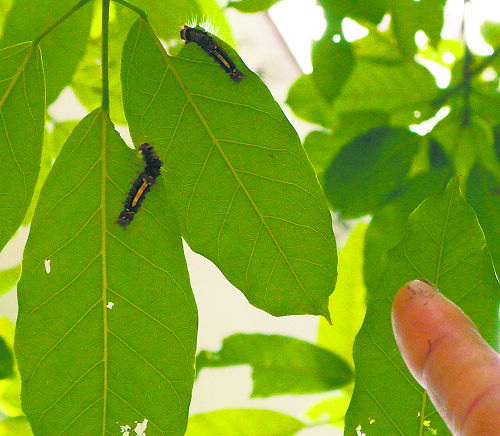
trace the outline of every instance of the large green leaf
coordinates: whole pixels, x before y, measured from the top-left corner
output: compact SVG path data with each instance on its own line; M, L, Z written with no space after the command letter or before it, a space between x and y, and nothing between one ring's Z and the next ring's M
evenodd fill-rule
M337 154L326 173L325 190L328 199L336 210L340 210L344 218L353 218L374 212L378 205L395 189L402 185L412 159L416 152L419 139L417 135L406 130L383 126L385 127L376 128L356 138Z
M400 355L395 342L391 325L391 308L394 295L404 283L417 278L426 278L436 284L444 295L459 305L478 327L485 340L493 346L497 347L498 331L498 306L500 290L485 243L484 237L473 210L462 198L459 188L459 178L453 178L444 193L426 200L409 217L407 233L399 245L391 251L387 259L385 272L378 288L370 294L366 318L355 342L354 355L356 370L356 384L350 407L346 416L345 436L356 435L358 425L365 423L368 416L375 420L371 430L377 434L392 435L424 434L424 421L430 420L430 426L440 435L450 434L445 424L435 411L425 392L412 377Z
M497 271L500 271L500 180L497 178L481 165L476 165L471 172L467 182L467 198L473 207L477 215L478 219L485 234L487 243L491 253L493 261Z
M197 316L174 214L165 196L163 179L159 179L130 227L124 229L115 224L131 182L143 168L140 160L122 141L104 112L96 110L79 123L65 144L41 192L24 255L22 277L18 287L19 311L15 347L23 385L23 406L36 435L78 434L83 427L88 434L118 433L121 425L130 425L136 421L148 420L147 435L184 434L194 375L194 358L196 343ZM51 260L51 271L47 274L43 260Z
M196 363L198 372L207 367L221 367L246 364L252 366L253 370L252 376L254 383L252 397L264 397L283 394L298 394L328 391L344 386L352 380L353 375L347 363L337 355L325 349L301 340L289 337L276 335L248 334L236 334L224 339L221 350L217 352L202 351L197 355Z
M186 436L286 436L293 435L306 426L302 422L290 416L270 410L248 409L225 409L207 413L194 415L189 418L188 426Z
M122 66L122 75L125 111L135 143L149 142L156 146L165 165L165 182L173 205L178 215L184 237L193 249L213 261L230 281L241 290L252 304L274 315L303 314L321 314L328 318L328 296L333 290L336 274L336 254L330 214L314 172L295 132L263 83L243 63L232 49L221 43L245 75L241 83L236 83L209 57L196 44L188 44L176 58L167 54L147 23L138 20L131 29L124 47Z
M420 173L403 186L401 190L386 204L385 204L376 212L371 221L366 234L366 240L364 252L364 279L369 290L375 290L380 282L380 276L387 252L398 244L406 232L408 216L424 199L432 195L437 195L445 186L451 175L448 168Z
M40 50L29 43L24 43L0 50L0 150L2 157L0 161L0 184L3 188L0 197L2 205L0 209L0 251L20 225L26 213L33 194L40 166L43 138L45 101L45 92L43 71Z
M53 102L63 88L68 85L77 66L84 53L88 38L90 27L92 8L89 2L44 38L40 43L43 53L43 60L47 86L47 103ZM67 12L76 4L78 0L15 0L13 5L9 12L4 25L4 33L0 45L2 47L35 39Z

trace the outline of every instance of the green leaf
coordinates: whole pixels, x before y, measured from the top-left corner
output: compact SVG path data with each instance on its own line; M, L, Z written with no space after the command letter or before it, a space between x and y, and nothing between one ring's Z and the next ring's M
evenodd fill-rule
M8 418L0 422L0 436L32 436L33 434L31 427L28 420L25 416L20 417Z
M394 435L423 434L423 422L430 419L430 426L440 435L450 434L445 424L435 411L425 392L412 377L398 351L391 325L391 310L393 297L403 284L416 278L425 278L436 284L444 295L459 305L478 327L484 339L495 348L498 338L498 302L499 288L482 232L473 210L462 198L459 188L459 178L453 178L443 194L425 200L410 216L406 235L398 246L391 251L387 259L385 273L378 288L371 291L365 321L356 339L354 350L356 369L356 384L350 407L346 416L345 436L356 435L356 427L364 423L368 415L375 420L372 431L377 434Z
M343 427L345 414L350 402L350 396L343 394L339 396L323 400L316 404L308 411L307 416L314 420L318 420L327 414L329 423L330 424L336 427Z
M330 311L335 314L335 323L331 325L321 318L318 330L318 345L337 354L354 368L354 363L352 355L352 350L355 337L362 324L366 309L366 290L363 278L363 252L365 241L366 224L360 223L352 232L348 240L339 255L339 272L337 284L329 302Z
M237 1L231 1L227 4L226 8L233 8L243 13L253 13L268 10L272 6L281 0L239 0Z
M317 124L330 129L335 123L335 114L331 105L325 100L316 87L311 74L300 76L292 85L289 90L286 102L297 117L309 122Z
M342 86L349 76L354 65L354 59L350 44L343 38L338 42L334 44L331 35L327 35L315 43L312 50L312 62L313 68L312 79L319 92L329 104L337 96Z
M248 409L225 409L207 413L194 415L189 418L188 426L186 436L269 436L274 435L284 436L293 435L305 427L302 422L290 416L270 410Z
M354 218L374 212L378 205L395 189L402 185L405 176L410 166L411 160L417 151L419 138L418 136L406 130L388 127L379 127L371 130L365 134L359 136L346 146L337 154L326 174L325 189L326 194L333 207L341 212L343 218Z
M13 373L13 358L12 353L10 349L7 345L4 339L0 336L0 380L11 377Z
M470 171L476 162L480 162L491 171L500 171L500 167L494 151L494 141L492 128L488 123L478 116L474 115L471 116L468 123L464 124L463 119L463 115L459 112L454 112L449 115L434 128L431 135L438 140L452 160L454 168L457 174L467 178Z
M334 103L335 110L340 112L357 111L372 111L395 112L404 109L418 110L422 106L439 96L435 80L429 71L422 66L412 62L401 63L397 62L387 62L371 58L358 56L353 70Z
M390 0L391 18L391 25L399 47L406 59L412 60L416 51L415 38L415 33L419 30L423 30L435 46L440 39L440 35L443 24L443 12L444 4L443 0L422 0L418 1L410 0Z
M0 163L0 185L4 187L0 197L2 205L0 209L0 251L21 224L27 210L34 191L40 166L41 155L43 140L45 97L44 78L40 50L29 43L24 43L0 50L0 149L2 156Z
M320 392L336 389L349 383L352 379L353 375L347 363L337 355L325 349L301 340L289 337L276 335L248 334L236 334L224 339L221 350L217 352L202 351L198 355L196 361L198 374L204 367L221 367L246 364L253 366L252 378L254 382L252 397L264 397L285 394L298 394Z
M297 135L266 87L243 63L232 49L219 41L245 76L241 83L234 83L223 70L195 44L188 44L176 58L168 55L147 24L137 20L127 37L122 60L122 78L125 109L132 137L136 143L149 142L157 148L165 165L165 183L181 225L183 235L192 249L213 261L230 281L243 292L251 304L277 316L293 314L320 314L328 318L328 296L333 291L336 275L335 242L331 227L331 217L317 179Z
M481 25L480 32L481 30L481 34L485 40L491 47L496 48L498 47L500 39L500 24L495 21L485 20Z
M472 170L467 181L467 199L473 207L477 215L477 217L485 234L486 240L491 252L492 258L497 271L500 271L500 228L499 224L500 220L500 184L499 179L494 177L487 169L480 165L476 165Z
M383 205L374 215L367 230L364 257L364 276L367 287L370 291L376 290L380 283L380 276L387 252L398 244L406 232L408 216L426 197L440 193L445 186L450 176L450 168L443 168L419 174L406 183L387 204Z
M40 44L43 54L43 66L46 78L47 98L47 104L53 102L64 87L69 84L80 60L83 56L89 35L92 9L88 3L71 16L42 40ZM74 0L42 1L36 0L15 0L13 5L9 12L4 24L4 32L0 47L4 47L18 43L33 40L54 23L74 6L78 2Z
M351 141L359 135L364 133L373 128L387 123L387 114L374 112L352 112L340 114L334 127L332 133L328 133L319 131L314 131L308 134L304 140L304 147L310 160L313 165L319 180L323 183L326 171L335 157L343 146Z
M488 92L484 90L477 89L476 87L472 87L470 95L470 105L473 112L495 125L500 124L500 95L497 90Z
M17 283L21 274L21 265L18 265L12 268L0 271L0 295L1 295L12 289Z
M386 9L386 0L319 0L318 3L324 8L327 21L330 22L333 16L338 15L346 16L355 19L368 20L374 23L378 23L384 16Z
M22 278L18 286L19 311L15 347L23 385L22 393L23 407L37 436L51 435L60 433L77 434L84 428L90 434L118 433L121 425L130 425L136 421L148 420L147 435L184 434L194 375L194 358L196 343L197 316L175 216L166 198L162 177L158 180L130 227L124 229L115 224L131 182L143 168L142 163L120 138L105 113L98 109L79 123L65 144L42 189L24 255ZM45 259L51 260L51 272L47 273L44 267Z

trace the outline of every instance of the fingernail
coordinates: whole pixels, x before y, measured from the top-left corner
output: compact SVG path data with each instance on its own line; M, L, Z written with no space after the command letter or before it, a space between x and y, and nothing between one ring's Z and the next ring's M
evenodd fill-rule
M424 279L418 279L407 283L406 285L411 293L416 296L426 297L427 298L431 297L440 291L430 282Z

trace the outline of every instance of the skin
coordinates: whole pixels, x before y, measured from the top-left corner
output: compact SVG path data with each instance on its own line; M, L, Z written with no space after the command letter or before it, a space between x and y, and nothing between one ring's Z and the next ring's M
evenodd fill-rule
M395 337L400 351L409 369L415 378L427 391L433 403L454 435L467 436L500 436L500 355L483 340L471 320L453 303L447 299L427 282L415 280L402 287L395 296L392 309L392 321Z

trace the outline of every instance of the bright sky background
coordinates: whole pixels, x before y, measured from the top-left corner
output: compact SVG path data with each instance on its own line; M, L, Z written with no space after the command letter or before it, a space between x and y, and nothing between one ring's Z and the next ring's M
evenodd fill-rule
M283 0L269 9L269 14L276 24L304 72L309 74L312 70L310 58L311 46L312 41L320 39L326 26L322 8L316 4L316 0ZM485 20L500 21L500 0L471 0L468 5L466 28L469 45L472 51L480 55L487 55L492 53L492 48L484 42L479 31L480 26ZM453 39L459 39L464 0L448 0L446 8L446 21L442 33L442 38ZM343 24L347 40L352 40L363 36L358 26L347 18Z

